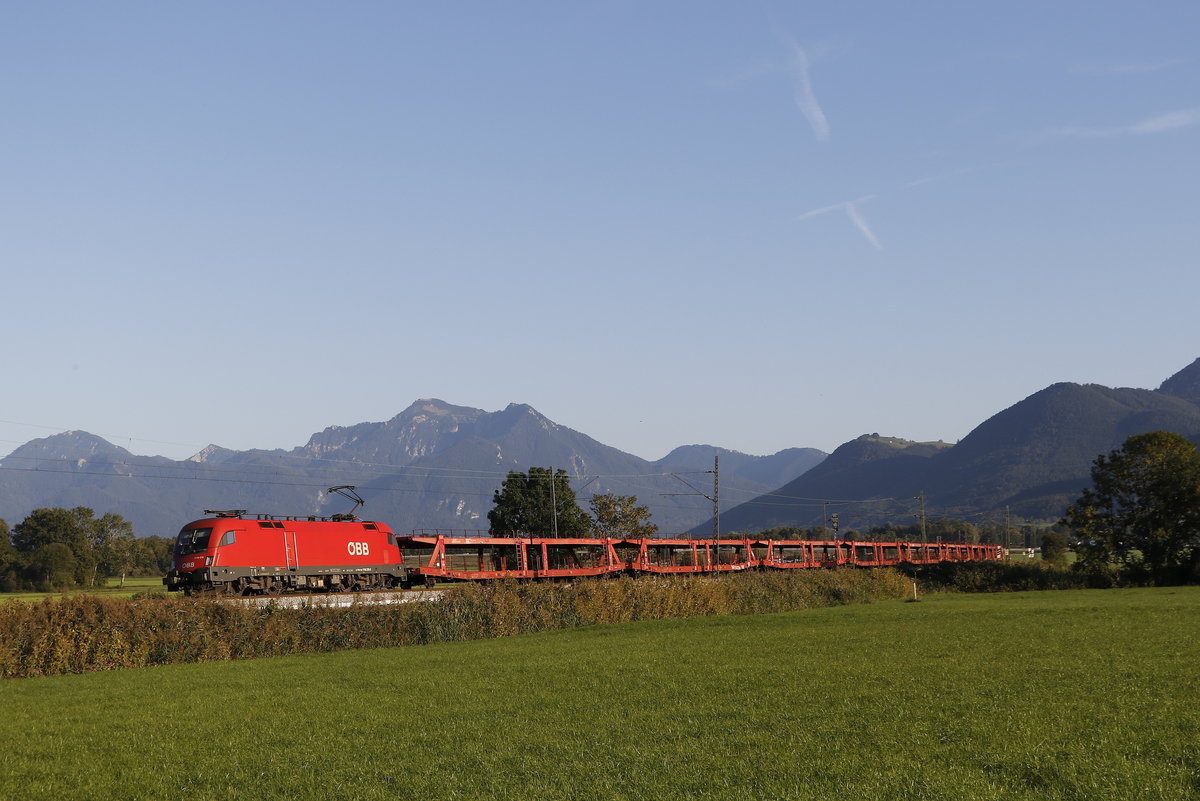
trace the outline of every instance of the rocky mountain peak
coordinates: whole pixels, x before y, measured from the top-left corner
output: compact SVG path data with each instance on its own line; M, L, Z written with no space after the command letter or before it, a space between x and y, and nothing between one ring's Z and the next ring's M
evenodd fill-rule
M235 452L214 444L210 444L186 460L195 463L202 464L214 461L222 457L231 455Z
M405 410L395 417L399 418L410 417L423 414L438 416L443 416L466 412L477 412L478 410L454 406L440 399L434 398L422 398L414 402Z

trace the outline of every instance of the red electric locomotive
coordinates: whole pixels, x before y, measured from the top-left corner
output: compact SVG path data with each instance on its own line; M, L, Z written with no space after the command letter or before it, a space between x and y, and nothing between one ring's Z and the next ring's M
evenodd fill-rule
M327 590L348 591L408 586L409 572L402 562L395 536L386 524L360 520L350 514L326 518L261 515L245 516L245 510L205 511L212 516L185 524L176 539L171 569L163 580L169 590L182 590L189 595L211 592L238 595L260 594L275 595L288 590Z

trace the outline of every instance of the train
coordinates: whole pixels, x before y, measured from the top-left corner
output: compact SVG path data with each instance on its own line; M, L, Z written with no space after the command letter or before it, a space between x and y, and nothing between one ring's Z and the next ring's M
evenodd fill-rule
M247 514L245 510L205 511L209 516L185 524L175 539L171 568L162 581L168 590L194 595L276 595L287 592L346 592L395 589L453 581L546 580L621 576L715 574L757 569L768 570L893 566L898 564L1003 560L1002 546L982 544L759 539L752 536L714 539L670 538L563 538L493 535L482 532L424 531L400 536L384 523L359 519L353 513L328 517Z

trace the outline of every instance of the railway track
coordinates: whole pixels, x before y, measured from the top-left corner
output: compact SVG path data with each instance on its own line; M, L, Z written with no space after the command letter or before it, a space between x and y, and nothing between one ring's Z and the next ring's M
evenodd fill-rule
M445 596L445 590L426 590L344 593L320 593L297 595L263 596L224 598L219 599L225 603L262 607L270 605L280 608L301 608L310 607L343 608L355 605L386 605L419 602L436 602Z

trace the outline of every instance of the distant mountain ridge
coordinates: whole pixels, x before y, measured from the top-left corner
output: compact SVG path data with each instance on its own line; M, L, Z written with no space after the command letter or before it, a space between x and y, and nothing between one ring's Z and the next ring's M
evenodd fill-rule
M919 495L924 494L928 514L976 519L989 514L994 522L1004 512L1030 519L1057 519L1090 483L1090 468L1096 457L1120 447L1129 436L1155 430L1173 431L1200 443L1200 358L1153 390L1059 383L1042 390L986 420L955 445L921 444L867 434L837 448L824 462L775 491L722 513L722 530L757 531L777 525L821 525L825 513L837 511L844 526L865 527L887 521L912 523ZM706 521L692 530L703 533L712 525Z
M713 460L720 455L721 530L751 533L777 525L815 526L835 510L846 528L915 520L918 494L924 496L928 515L996 522L1007 511L1017 518L1055 520L1089 483L1089 469L1097 456L1119 447L1129 435L1164 428L1200 442L1200 362L1200 358L1152 390L1055 383L985 420L958 443L918 442L875 434L862 435L827 455L815 449L789 448L769 456L752 456L707 445L683 445L656 461L643 460L553 422L526 404L512 404L495 413L423 398L387 421L328 427L294 449L236 451L211 445L184 461L138 455L86 432L71 431L26 443L0 461L5 481L0 486L0 516L13 525L38 506L82 506L126 516L139 534L168 535L207 509L232 508L286 515L324 515L345 510L345 499L325 493L327 487L353 483L368 501L362 515L387 522L397 529L485 530L492 496L507 472L536 466L564 468L573 478L582 506L593 493L635 495L649 507L662 533L711 531Z
M561 467L574 477L583 507L592 493L636 494L664 532L681 532L708 516L712 507L672 473L692 481L712 478L697 475L711 470L714 454L722 456L722 485L739 497L753 497L790 480L826 457L819 449L792 448L770 456L753 456L710 446L683 446L656 463L628 454L553 422L526 404L512 404L497 413L426 399L420 399L388 421L326 428L295 449L235 451L212 444L184 461L138 456L86 432L68 432L26 443L0 462L0 467L11 469L0 495L0 516L15 524L37 506L88 506L100 512L114 511L133 521L138 534L169 534L207 509L238 509L288 515L323 515L345 510L342 497L327 497L327 486L355 484L368 503L361 514L390 523L398 532L419 529L485 530L492 496L509 470L525 470L532 466Z

